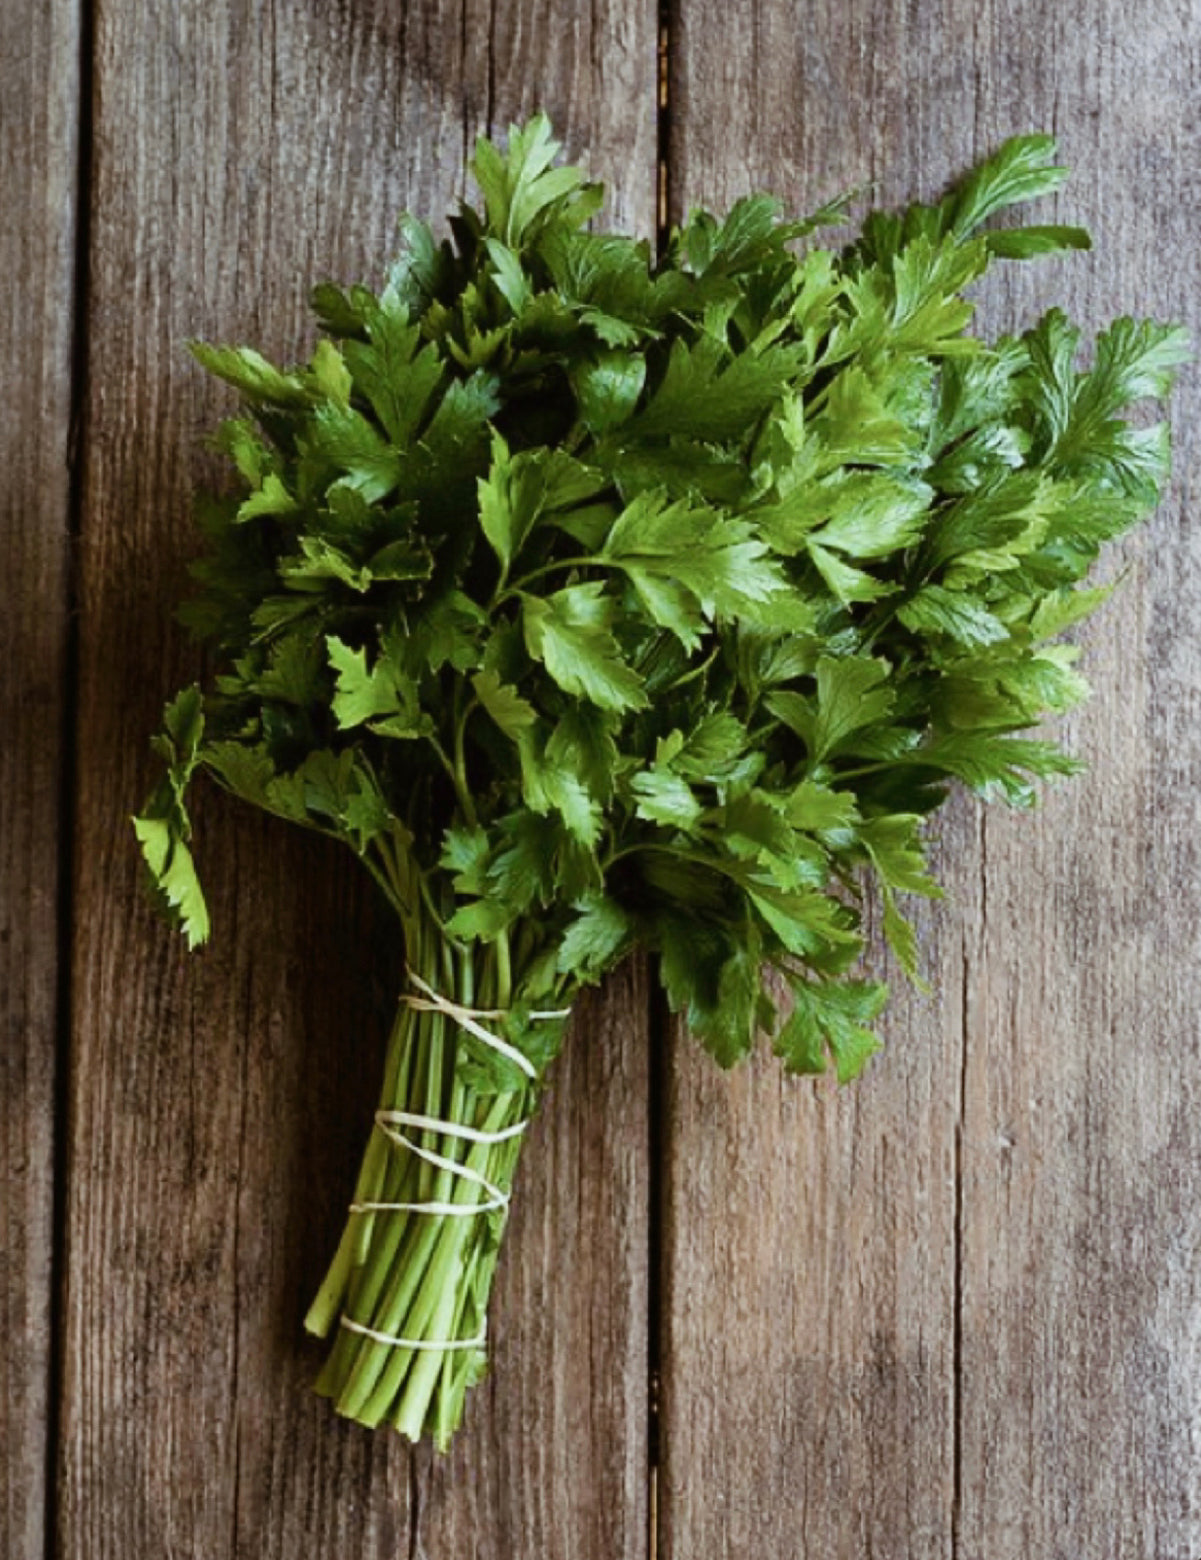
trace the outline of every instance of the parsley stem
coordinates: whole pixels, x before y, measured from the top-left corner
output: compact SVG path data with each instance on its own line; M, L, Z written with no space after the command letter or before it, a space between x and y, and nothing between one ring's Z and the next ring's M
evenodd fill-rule
M528 573L504 589L499 588L493 599L492 605L494 608L507 599L521 595L529 585L553 572L570 570L574 568L601 567L620 567L601 556L584 556L553 560Z
M479 700L473 697L467 701L461 712L456 711L454 745L454 771L456 790L467 824L473 828L477 826L477 815L467 775L465 744L466 725L470 716L479 705ZM455 697L456 707L459 702L461 684L456 684Z
M718 857L659 841L647 840L633 843L611 853L604 860L602 868L605 873L618 861L639 852L665 854L706 868L739 884L743 884L743 878Z
M872 774L895 769L897 760L875 762L858 766L845 770L837 770L831 778L835 789L840 784L848 780L861 778Z
M461 766L461 754L456 754L456 761L452 761L435 735L428 734L426 739L434 750L453 787L459 805L469 822L474 825L476 818L474 802L466 783L465 774Z
M461 1417L467 1388L478 1376L483 1349L455 1346L481 1335L505 1214L502 1208L479 1214L442 1212L446 1208L473 1208L487 1196L479 1180L507 1191L517 1162L523 1135L501 1135L525 1121L534 1103L529 1087L497 1093L481 1092L462 1070L464 1032L446 1013L401 1004L389 1043L380 1108L472 1128L478 1139L415 1124L401 1129L412 1150L378 1127L371 1135L356 1187L355 1204L426 1204L431 1208L381 1208L353 1213L305 1325L316 1334L337 1333L317 1385L342 1414L368 1426L389 1422L412 1440L431 1433L439 1446L446 1447ZM452 948L430 916L421 913L406 924L406 953L410 967L434 990L466 1008L507 1009L513 1000L514 967L507 934L485 948ZM387 870L402 885L422 876L403 848L396 848ZM381 1336L377 1338L339 1325L343 1316ZM385 1341L393 1337L422 1343L420 1350Z

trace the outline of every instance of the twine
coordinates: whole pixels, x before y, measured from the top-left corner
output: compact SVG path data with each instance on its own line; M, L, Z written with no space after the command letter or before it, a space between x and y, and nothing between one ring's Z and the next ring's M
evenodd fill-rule
M394 1145L409 1151L434 1166L479 1187L486 1196L471 1204L440 1201L406 1202L364 1201L350 1204L351 1215L384 1212L416 1212L455 1217L474 1216L508 1207L511 1194L469 1166L427 1148L399 1129L405 1127L478 1144L493 1144L511 1140L525 1131L529 1118L495 1132L415 1112L381 1109L375 1113L374 1124ZM438 1012L518 1067L531 1081L538 1075L535 1067L522 1052L479 1022L505 1019L505 1010L472 1008L445 998L408 966L406 975L419 994L404 992L400 1000L415 1011ZM456 1350L480 1348L486 1341L486 1329L473 1339L442 1342L410 1339L381 1332L341 1314L340 1326L380 1344L415 1350ZM567 1018L571 1009L533 1010L528 1016L535 1020Z
M473 1339L444 1342L421 1340L413 1340L380 1332L356 1322L342 1314L339 1324L348 1330L364 1336L377 1343L419 1351L472 1349L482 1347L486 1341L486 1328Z

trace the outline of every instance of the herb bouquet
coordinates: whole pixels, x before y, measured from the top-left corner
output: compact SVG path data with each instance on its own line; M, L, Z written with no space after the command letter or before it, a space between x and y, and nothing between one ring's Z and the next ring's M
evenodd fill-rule
M157 747L167 770L135 826L161 901L195 946L210 930L190 851L185 788L200 768L238 797L350 845L399 919L407 967L377 1114L341 1242L306 1323L334 1343L318 1384L344 1415L446 1445L484 1365L487 1302L520 1145L576 994L636 947L652 950L668 1003L723 1066L736 1062L764 1030L789 1069L854 1077L873 1053L885 986L861 975L860 896L873 884L898 963L913 974L916 943L897 896L931 893L921 826L955 780L1025 805L1034 779L1076 767L1052 744L1020 734L1087 691L1060 632L1097 606L1105 589L1076 589L1100 549L1156 503L1169 459L1166 426L1128 426L1128 404L1165 393L1184 349L1178 329L1121 318L1097 339L1091 372L1076 367L1078 333L1054 310L1024 336L987 345L964 334L973 310L961 293L992 261L1087 246L1078 228L981 226L997 211L1060 185L1049 137L1012 140L939 203L871 217L841 254L794 243L839 210L794 223L763 195L743 198L723 221L695 212L655 259L646 243L588 229L602 190L565 165L542 115L473 158L484 211L462 207L446 243L405 217L403 250L382 292L319 286L313 304L325 333L307 367L282 371L250 348L195 347L200 363L238 389L247 411L219 434L239 476L238 493L201 501L208 547L185 618L220 658L212 692L186 688L169 707ZM775 968L790 994L782 1013L764 989L763 970Z

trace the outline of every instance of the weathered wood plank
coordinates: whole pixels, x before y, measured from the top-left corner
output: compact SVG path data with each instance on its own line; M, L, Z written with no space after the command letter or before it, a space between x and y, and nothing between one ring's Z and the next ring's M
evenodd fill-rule
M509 1230L507 1264L498 1273L491 1381L480 1388L449 1459L420 1454L418 1554L433 1559L538 1556L540 1560L644 1557L648 1522L648 1291L650 1194L647 985L644 964L636 963L583 1003L561 1058L544 1114L525 1151ZM491 89L486 116L494 131L544 106L572 154L610 187L602 223L642 234L653 233L655 187L655 7L646 0L557 7L549 0L521 0L494 11L488 33Z
M1096 699L1071 720L1072 746L1090 761L1089 774L1052 795L1039 820L989 816L985 865L986 907L973 960L964 1127L962 1510L958 1534L963 1555L1193 1555L1201 1545L1201 1380L1199 1372L1201 1144L1195 1131L1201 1083L1201 889L1196 850L1198 784L1201 780L1201 554L1190 514L1201 456L1197 373L1190 369L1172 402L1177 481L1153 526L1122 549L1129 574L1111 605L1081 635ZM1015 123L1050 122L1075 173L1058 207L1093 230L1094 256L1015 276L1003 309L1030 317L1054 288L1073 315L1095 329L1118 310L1185 320L1199 340L1201 273L1197 244L1199 6L1137 4L1014 9L981 18L978 135L989 141ZM1040 37L1040 48L1013 55L1006 36Z
M944 821L939 867L956 909L919 915L927 969L940 997L923 1002L898 988L888 1022L890 1050L855 1091L785 1079L770 1056L728 1077L681 1037L673 1047L668 1090L661 1512L666 1556L768 1554L925 1560L948 1552L954 1494L955 1161L963 991L961 945L976 901L975 819L962 804ZM872 76L895 47L887 14L858 5L809 7L802 26L792 6L766 2L730 16L704 4L683 7L674 41L670 179L677 210L701 200L723 207L751 188L772 187L797 208L813 207L842 190L877 178L884 199L914 189L924 162L926 183L951 170L929 145L902 149L899 112L880 130L889 108Z
M666 1557L743 1555L935 1557L947 1554L954 1490L955 1165L963 930L975 898L969 859L977 847L972 818L959 806L944 825L939 870L955 894L956 919L923 910L918 918L929 975L939 983L939 999L922 1002L897 989L888 1025L890 1049L856 1090L785 1079L770 1056L725 1075L683 1036L674 1037L667 1094L660 1512Z
M520 1200L498 1286L492 1385L479 1389L456 1459L432 1472L396 1438L344 1425L306 1389L319 1355L301 1340L300 1320L340 1228L378 1084L382 1040L399 980L399 952L351 862L213 798L198 820L199 855L212 893L216 939L190 961L139 903L125 819L150 774L144 746L163 699L197 664L167 621L182 586L189 486L210 468L196 441L229 406L182 354L187 336L254 340L285 355L311 345L304 300L315 276L380 275L400 207L439 212L463 189L463 159L477 130L542 100L578 149L623 175L627 219L651 220L654 135L630 101L652 101L652 18L617 6L466 5L461 15L400 2L312 7L237 0L135 7L99 0L92 333L82 581L79 860L65 1382L62 1555L70 1557L445 1553L638 1554L644 1522L646 1181L645 1004L635 975L579 1020L571 1056L520 1174ZM597 1379L562 1366L591 1356Z
M61 771L67 702L69 451L79 116L80 12L74 0L48 4L19 0L0 11L0 180L7 214L0 226L0 273L4 278L0 349L6 368L0 392L0 561L6 591L0 618L0 1016L0 1443L0 1552L19 1560L43 1554L49 1422L55 1097L59 986Z
M893 1006L890 1051L850 1097L781 1081L767 1060L727 1081L682 1042L673 1053L668 1119L663 1516L666 1554L851 1556L1189 1554L1197 1549L1196 1184L1198 890L1193 846L1198 758L1197 553L1180 520L1196 477L1195 386L1177 394L1178 496L1127 552L1136 569L1104 616L1082 634L1099 695L1065 733L1094 767L1032 817L1010 818L957 802L941 826L940 863L950 902L924 917L927 968L940 1000ZM672 180L677 207L767 183L804 208L867 178L884 202L926 191L1016 130L1053 128L1077 174L1059 209L1094 229L1100 254L1028 269L986 295L984 317L995 328L1027 324L1050 297L1092 324L1121 309L1196 320L1196 115L1189 113L1201 25L1196 5L1033 7L882 8L852 5L757 4L735 13L689 2L678 17L672 97Z

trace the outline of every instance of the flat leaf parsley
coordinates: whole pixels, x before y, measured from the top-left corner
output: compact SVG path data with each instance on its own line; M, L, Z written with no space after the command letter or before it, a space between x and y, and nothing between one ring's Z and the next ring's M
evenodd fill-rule
M1088 246L1079 228L982 224L1063 182L1048 136L1013 139L938 202L867 216L858 239L834 253L765 195L747 196L723 220L695 211L656 257L646 242L591 229L603 193L559 154L543 115L474 154L483 210L461 207L444 242L411 216L383 291L322 285L313 296L323 335L308 365L278 369L250 347L194 346L198 362L237 390L244 410L220 430L237 482L200 506L207 547L185 619L214 649L220 671L211 689L186 688L169 707L157 748L165 773L135 824L156 894L194 947L209 935L185 799L197 770L246 801L350 845L399 918L409 971L347 1231L307 1324L336 1338L319 1385L350 1418L448 1442L483 1363L486 1304L519 1144L575 994L636 948L650 949L670 1005L724 1066L766 1034L789 1069L855 1078L873 1054L885 987L862 971L861 897L875 890L899 964L917 973L906 895L933 895L922 825L955 782L1025 805L1037 780L1077 765L1032 728L1086 694L1073 651L1057 637L1106 597L1080 584L1102 547L1153 509L1169 468L1166 424L1126 420L1131 403L1165 396L1186 346L1175 326L1121 318L1099 335L1083 368L1078 333L1059 311L991 345L971 335L967 288L993 262ZM770 967L791 995L779 1013L762 977Z

